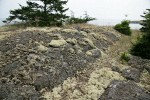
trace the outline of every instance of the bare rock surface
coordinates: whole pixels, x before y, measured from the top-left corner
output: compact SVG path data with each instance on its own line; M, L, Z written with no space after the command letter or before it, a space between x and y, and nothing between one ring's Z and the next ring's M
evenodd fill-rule
M124 81L113 81L110 85L105 91L99 99L100 100L150 100L150 94L148 93L136 84L134 82L128 81L130 82Z
M141 73L140 70L139 70L135 68L127 68L129 69L124 69L122 72L122 77L123 75L126 79L131 80L138 82L140 81L140 77Z

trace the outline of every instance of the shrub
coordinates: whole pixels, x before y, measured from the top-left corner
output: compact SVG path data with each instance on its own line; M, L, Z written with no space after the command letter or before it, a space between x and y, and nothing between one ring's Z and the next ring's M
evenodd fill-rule
M129 54L125 52L121 54L121 60L128 62L130 59L130 54Z
M74 24L83 23L87 23L87 22L95 20L97 18L90 17L87 13L86 11L83 18L79 17L81 18L74 17L74 12L72 12L72 16L67 19L66 22L68 24Z
M126 20L125 20L121 22L121 24L114 25L116 26L114 28L119 32L126 35L131 35L131 30L129 26L129 24L130 22Z
M138 44L135 44L131 50L131 54L136 55L134 56L139 56L146 59L150 59L150 35L146 34L136 43Z

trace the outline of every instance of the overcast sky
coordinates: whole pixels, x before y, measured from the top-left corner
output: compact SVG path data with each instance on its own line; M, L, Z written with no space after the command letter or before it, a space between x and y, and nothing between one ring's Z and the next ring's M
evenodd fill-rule
M128 15L128 19L131 19L136 20L141 19L140 15L144 12L146 8L150 8L150 0L69 0L67 7L69 7L69 12L68 10L67 14L70 15L70 11L74 11L75 12L75 16L79 16L83 15L84 11L87 11L90 16L95 17L98 19L118 19L116 20L124 19L126 14ZM14 9L19 7L18 4L19 3L23 5L25 5L26 0L0 0L0 18L5 18L9 16L9 11L10 9Z

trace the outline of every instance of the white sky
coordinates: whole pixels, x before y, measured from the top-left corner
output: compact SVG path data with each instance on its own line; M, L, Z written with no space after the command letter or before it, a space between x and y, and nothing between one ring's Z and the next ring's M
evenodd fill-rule
M124 19L126 14L128 15L128 19L136 20L141 19L140 15L146 10L144 9L150 8L150 0L69 0L67 7L69 7L69 12L68 10L67 14L70 15L70 11L74 11L75 12L75 16L82 16L84 13L84 11L87 11L90 16L95 17L98 19L118 19L116 20ZM0 18L5 18L9 16L9 10L12 9L20 7L18 5L18 3L25 5L26 0L0 0Z

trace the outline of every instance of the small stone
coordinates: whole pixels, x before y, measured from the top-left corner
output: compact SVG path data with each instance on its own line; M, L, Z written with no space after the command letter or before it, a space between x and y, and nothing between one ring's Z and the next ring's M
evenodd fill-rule
M38 50L42 52L46 52L48 49L48 48L40 44L37 48Z
M71 48L67 50L71 53L75 53L75 50L72 48Z
M91 56L92 56L92 52L88 51L87 50L86 55Z
M113 70L111 71L120 72L120 69L118 67L114 66L111 68Z

